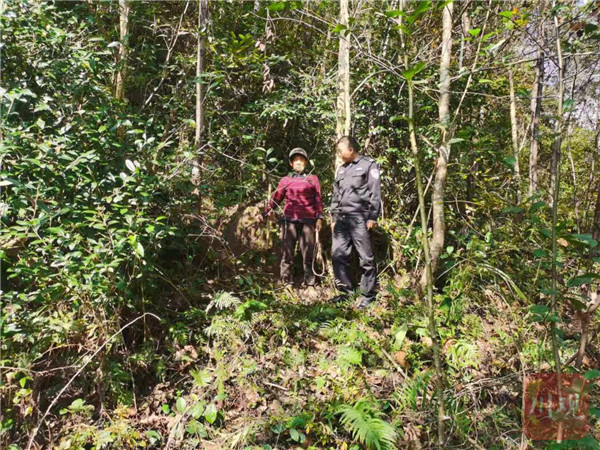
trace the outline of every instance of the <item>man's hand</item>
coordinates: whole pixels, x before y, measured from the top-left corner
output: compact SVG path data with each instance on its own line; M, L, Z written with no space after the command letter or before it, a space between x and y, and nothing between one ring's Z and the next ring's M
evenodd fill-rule
M273 210L272 209L267 212L263 212L262 215L263 219L267 220L267 219L271 218L273 214Z
M322 224L323 220L321 219L317 219L316 224L316 231L319 232L322 228Z
M368 230L375 228L377 226L377 222L373 220L368 220L366 226L367 224L367 229L370 229Z

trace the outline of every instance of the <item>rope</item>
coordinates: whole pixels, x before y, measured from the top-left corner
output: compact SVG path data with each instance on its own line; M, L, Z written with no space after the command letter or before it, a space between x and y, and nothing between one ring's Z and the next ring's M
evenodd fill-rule
M313 252L312 269L313 273L317 276L321 278L325 276L326 270L326 265L323 256L322 252L322 248L320 244L319 231L315 229L315 247ZM322 270L319 274L315 268L315 261L319 260Z

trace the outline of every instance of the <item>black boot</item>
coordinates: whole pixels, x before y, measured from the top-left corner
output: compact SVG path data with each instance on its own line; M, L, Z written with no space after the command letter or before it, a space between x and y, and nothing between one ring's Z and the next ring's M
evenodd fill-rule
M345 302L348 298L349 297L345 294L341 294L329 300L329 301L335 305Z
M366 297L361 297L360 300L359 305L358 303L357 309L362 310L366 309L369 305L373 303L374 300Z

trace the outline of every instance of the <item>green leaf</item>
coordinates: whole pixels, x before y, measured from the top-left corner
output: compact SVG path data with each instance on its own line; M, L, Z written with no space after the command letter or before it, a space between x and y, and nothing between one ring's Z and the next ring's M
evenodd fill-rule
M274 12L283 10L285 7L285 2L283 1L276 1L278 2L273 2L268 6L268 10L271 12Z
M423 61L419 61L421 62L416 63L413 67L403 72L402 75L407 81L411 81L415 75L422 71L426 66L426 63Z
M300 440L300 435L298 431L294 428L292 428L289 430L291 439L297 442Z
M394 345L397 349L401 347L407 333L408 327L406 323L401 326L398 329L394 337L395 338L394 343Z
M530 212L532 213L537 211L547 206L547 203L543 201L537 201L530 206L529 211Z
M586 304L579 298L571 296L566 296L567 295L563 296L563 298L570 302L573 307L578 311L582 311L586 309Z
M161 442L162 440L162 435L158 432L155 430L150 430L145 432L146 438L147 436L150 444L151 445L155 445Z
M588 370L584 375L585 378L589 380L595 379L596 378L600 378L600 370L594 369L590 369L592 370Z
M596 247L599 243L595 240L594 240L591 234L569 234L564 236L566 240L572 243L577 244L581 244L586 245L592 248Z
M341 346L338 350L338 356L339 360L351 365L355 365L359 366L362 362L362 352L352 347L348 346Z
M191 420L186 427L186 431L188 434L197 435L204 438L208 436L208 434L206 430L204 425L196 420Z
M542 249L535 249L533 253L536 258L538 258L547 257L548 255L546 250Z
M600 409L595 407L592 407L590 410L591 414L598 419L600 419Z
M481 32L481 28L473 28L475 29L468 30L468 32L471 36L475 37L479 35Z
M338 24L333 28L333 32L336 33L340 33L348 29L349 28L345 25L341 24Z
M204 417L209 424L213 424L216 421L218 412L216 405L212 404L207 405L205 410L204 413Z
M514 12L511 10L506 10L508 11L503 11L499 13L500 16L508 18L512 18L514 16Z
M595 279L600 279L600 275L595 273L587 273L585 274L576 276L567 281L567 286L570 287L580 286L582 285L589 284Z
M566 99L563 104L563 110L566 111L570 110L574 105L574 100L572 99Z
M203 416L204 411L204 407L205 403L201 401L196 403L190 408L189 412L190 416L194 418L194 419L198 419Z
M516 159L513 155L503 158L503 162L512 167L515 166L516 162Z
M401 10L387 10L389 11L385 11L385 15L389 18L393 18L401 16L406 16L405 12Z
M340 421L347 431L351 433L352 437L362 443L366 448L373 449L397 448L397 434L393 426L381 418L381 412L375 409L375 407L365 400L359 400L354 406L346 405L341 406L337 411L341 416Z
M541 304L535 304L537 305L532 305L530 308L530 312L534 314L542 315L546 315L548 313L549 309L547 305Z
M408 15L406 19L408 24L411 25L418 19L420 15L429 10L431 6L431 1L420 1L414 11L409 15Z
M182 414L185 412L187 404L186 400L182 397L179 397L176 402L176 411L181 414Z
M286 428L285 424L281 423L274 425L271 427L271 431L276 434L281 434Z

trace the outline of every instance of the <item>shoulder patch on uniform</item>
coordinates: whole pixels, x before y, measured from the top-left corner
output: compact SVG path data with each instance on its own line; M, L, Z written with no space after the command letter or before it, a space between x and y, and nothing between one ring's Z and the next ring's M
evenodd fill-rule
M370 176L374 178L375 179L379 179L380 175L380 172L378 168L372 168L369 172Z

